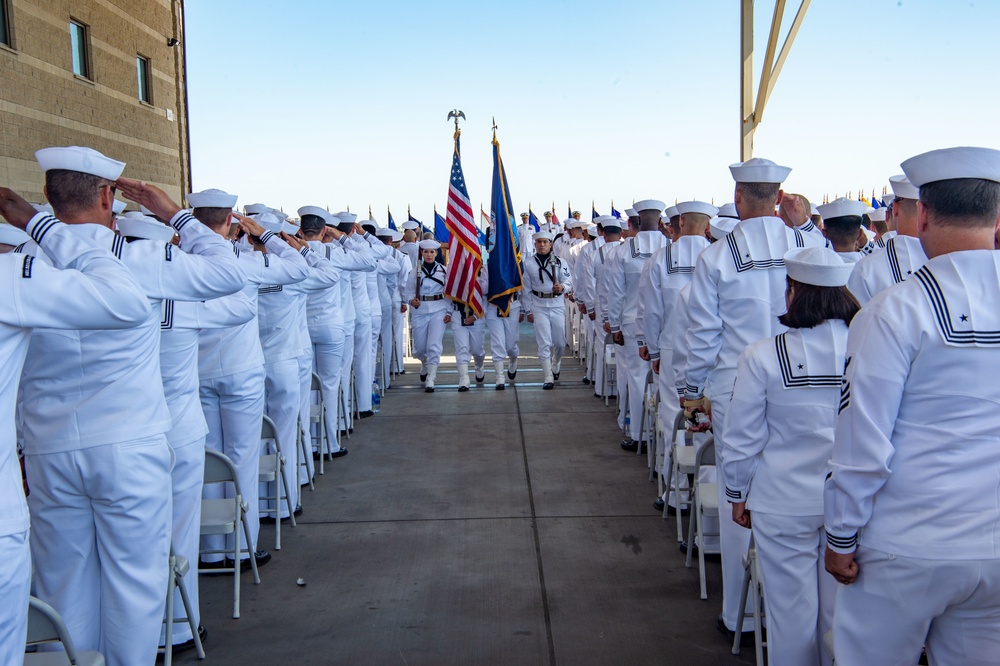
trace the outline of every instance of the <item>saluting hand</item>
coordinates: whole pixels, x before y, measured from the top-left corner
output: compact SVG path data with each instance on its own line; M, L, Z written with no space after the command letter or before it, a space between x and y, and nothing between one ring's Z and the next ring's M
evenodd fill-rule
M117 189L122 192L123 196L128 199L140 204L149 210L157 217L163 220L170 220L182 209L163 190L155 186L139 180L127 178L119 178L116 182Z
M280 237L293 248L300 251L308 245L302 240L296 237L290 235L285 232L280 232Z
M22 197L12 190L0 186L0 216L2 216L13 226L23 230L27 224L37 213L33 206Z
M239 220L239 227L248 234L259 238L262 235L267 231L264 228L252 218L234 211L232 215Z

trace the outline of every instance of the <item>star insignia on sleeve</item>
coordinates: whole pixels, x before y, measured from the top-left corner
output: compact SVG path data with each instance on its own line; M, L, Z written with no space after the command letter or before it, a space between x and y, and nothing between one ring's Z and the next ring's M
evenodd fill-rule
M963 323L964 322L968 321L968 316L964 314L960 315L960 319Z

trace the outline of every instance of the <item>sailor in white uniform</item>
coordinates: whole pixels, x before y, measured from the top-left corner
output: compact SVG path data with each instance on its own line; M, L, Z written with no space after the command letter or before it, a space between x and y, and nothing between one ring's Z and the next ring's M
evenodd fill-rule
M387 228L378 230L376 235L381 242L391 249L390 256L395 260L395 271L386 275L379 273L379 294L382 307L382 316L380 333L382 357L381 362L382 374L380 379L382 388L389 388L391 383L392 361L394 354L402 349L402 340L395 340L395 333L401 300L400 280L404 281L410 270L409 258L392 246L393 239L398 232Z
M677 390L677 379L672 360L674 341L674 320L680 307L678 300L681 289L690 284L697 258L709 244L705 234L711 219L719 209L709 203L697 201L687 201L675 205L678 212L678 230L673 242L656 251L642 269L639 288L639 308L637 326L647 347L639 350L649 357L659 395L659 417L663 423L672 425L680 409ZM656 508L662 509L662 498L655 503ZM660 458L666 460L665 452L659 452Z
M621 246L617 253L617 259L611 266L608 277L609 299L609 322L616 344L622 346L618 357L626 357L627 361L619 371L619 384L626 384L624 396L627 404L628 427L621 445L624 450L636 451L640 444L642 425L643 398L649 366L648 359L640 357L640 348L646 346L643 336L636 323L639 309L639 283L643 266L656 251L666 246L669 242L659 230L659 219L666 206L663 202L651 199L637 202L632 207L639 215L638 232Z
M863 216L869 208L864 202L851 200L846 198L839 198L826 204L818 205L817 209L824 219L824 233L829 244L844 260L850 263L857 263L864 255L858 250L870 242L863 226Z
M596 218L597 237L582 250L575 265L576 269L573 275L574 285L574 296L575 306L580 314L581 328L581 333L587 341L587 347L590 351L585 362L583 384L592 384L595 376L595 351L601 346L596 344L596 321L588 315L588 311L595 302L595 282L593 261L595 253L605 244L604 217ZM599 337L603 339L603 334Z
M534 249L532 240L534 229L529 220L530 216L528 212L524 212L520 214L521 223L516 228L518 243L518 248L522 256L522 260L526 260L530 254L534 252Z
M256 548L259 529L258 468L260 453L260 427L265 407L265 363L256 313L260 288L290 285L307 279L310 269L304 257L273 232L267 231L251 218L233 212L237 197L214 189L187 195L195 218L223 237L229 233L231 219L238 219L241 232L267 252L256 251L247 245L236 253L248 278L242 293L252 301L255 313L254 318L238 326L202 330L199 339L199 377L202 408L209 428L206 446L224 454L232 460L237 471L243 496L248 506L247 514L251 535L250 553L255 553L259 566L270 560L270 553ZM231 552L233 535L226 538L215 536L202 537L203 548ZM221 483L204 487L203 496L208 499L223 497ZM223 562L223 553L203 555L203 565ZM240 533L241 549L246 549L245 537Z
M402 243L399 249L410 259L411 269L415 270L420 260L420 252L418 244L419 240L419 224L410 220L402 223L403 234Z
M325 427L330 439L330 449L335 457L346 455L348 450L335 442L338 425L337 402L342 386L342 372L346 339L354 332L345 321L344 290L341 285L350 283L350 273L354 271L370 272L375 270L375 260L369 253L347 248L345 235L337 229L337 219L319 206L305 206L298 209L302 236L313 250L329 262L339 275L339 284L331 289L309 292L307 304L308 329L312 344L316 372L320 379L323 397L327 407ZM328 233L334 240L328 244L321 240Z
M786 310L784 294L786 278L783 256L791 248L805 246L822 247L823 239L788 228L773 212L781 196L780 185L791 170L765 159L755 158L729 167L735 181L735 205L742 220L723 240L715 243L701 253L696 263L688 305L691 327L686 336L687 362L685 373L685 410L694 419L697 413L710 411L718 461L722 465L726 415L731 397L738 356L751 343L784 331L777 317ZM723 578L723 623L728 631L750 630L751 624L745 621L743 629L736 626L743 571L742 560L749 542L749 531L723 519L720 523ZM724 485L719 483L720 506L725 506Z
M883 237L884 251L877 251L859 260L856 264L848 285L854 295L863 306L882 290L910 278L925 263L927 258L918 238L917 212L918 190L903 176L895 176L889 179L895 194L891 205L892 217L895 223L895 232L891 235L887 232Z
M559 258L552 255L552 242L553 236L551 232L539 232L534 235L534 254L524 262L523 279L525 298L524 304L527 320L533 324L543 376L543 390L552 390L561 370L561 359L566 346L565 315L564 295L572 292L572 277L568 269Z
M443 335L447 324L451 321L451 302L445 298L444 291L446 276L445 268L435 258L440 247L440 242L428 239L419 243L422 259L415 272L408 278L404 296L412 310L411 321L413 332L413 354L421 363L420 373L426 392L433 392L438 367L442 350Z
M46 193L57 214L72 226L72 233L86 236L120 256L146 294L149 307L147 320L138 328L92 334L38 329L33 333L21 385L27 475L31 479L32 551L36 564L35 593L60 611L80 649L100 649L110 664L149 663L154 659L162 621L171 527L171 466L174 458L166 437L173 423L164 394L160 368L161 302L165 299L195 299L237 291L245 278L233 262L200 261L167 243L141 240L131 243L110 231L112 188L134 189L141 184L135 181L116 182L125 166L90 149L72 147L42 149L35 154L46 175ZM174 205L168 217L186 247L208 234ZM202 271L215 271L202 283ZM210 255L207 243L200 246Z
M458 392L467 392L470 386L469 367L470 360L474 361L475 383L482 383L485 378L485 347L484 343L486 327L484 318L485 312L478 315L469 304L453 301L454 310L450 324L453 336L458 376ZM476 278L483 299L488 292L488 270L482 265ZM450 263L448 270L457 264Z
M372 327L370 347L371 356L370 363L371 371L364 384L368 388L367 392L359 391L367 397L367 402L359 400L359 407L362 411L363 418L373 415L372 401L376 388L373 384L376 380L376 371L378 366L379 340L382 330L382 315L388 296L385 286L386 278L397 275L398 267L391 248L383 243L377 236L378 229L372 220L360 223L363 233L353 236L353 238L367 243L369 252L377 258L377 268L375 272L366 275L366 284L371 305L372 319ZM379 378L379 385L384 389L385 383Z
M508 309L505 313L497 306L489 303L485 304L486 312L486 323L490 338L492 360L495 372L495 390L505 390L504 369L504 361L508 360L507 378L511 380L516 378L519 354L518 340L519 336L519 324L525 319L518 293L510 294ZM491 233L487 238L488 250L492 250L494 238Z
M611 254L621 243L622 223L620 219L609 216L601 216L604 232L604 242L592 253L588 270L594 277L588 279L588 283L592 281L592 287L588 287L587 317L593 323L595 351L591 376L595 397L602 397L604 382L604 342L611 326L607 322L607 284L605 278L605 269Z
M918 234L929 260L913 277L876 295L853 320L847 341L847 360L825 501L827 539L826 568L844 587L838 590L832 637L838 664L915 663L924 643L931 664L995 664L1000 645L1000 420L997 409L1000 398L1000 255L994 249L994 235L1000 221L1000 151L982 148L951 148L922 154L902 162L904 174L919 191Z
M622 227L621 243L607 248L604 257L605 263L602 269L602 275L598 279L600 308L603 316L602 327L606 333L612 333L611 325L609 320L610 312L610 276L616 273L616 266L620 261L619 254L628 240L639 232L639 216L633 209L627 209L634 213L627 218L627 223ZM628 402L627 398L628 384L627 380L629 355L622 354L615 341L615 347L617 410L617 422L619 429L625 432L631 429L626 427L628 411ZM631 442L631 437L626 436L625 442Z
M393 304L393 355L391 367L391 373L401 374L405 372L404 363L407 328L406 305L402 298L402 293L408 276L413 269L413 264L407 254L403 252L401 243L402 235L399 231L393 231L392 242L394 248L399 253L401 264L400 271L396 279L397 290L392 294Z
M162 300L160 330L160 366L165 398L174 424L166 435L175 459L171 470L172 502L172 545L175 553L197 562L199 546L201 506L207 427L199 400L198 369L198 329L243 323L253 315L247 300L240 303L241 308L222 307L210 310L222 320L217 325L207 316L198 317L195 321L186 321L185 313L193 310L191 298L198 294L210 302L224 291L234 294L239 293L246 279L231 244L188 215L181 244L173 261L184 261L186 272L199 276L199 282L183 294L187 300ZM132 212L117 220L118 233L130 243L142 238L162 246L175 238L174 228L139 212ZM155 187L120 178L118 184L130 198L134 196L146 210L156 211L160 219L170 219L179 208L167 195ZM198 575L195 567L191 567L184 578L196 627L200 620ZM184 644L192 639L189 626L182 622L173 633L173 645ZM175 600L175 608L184 608L178 591Z
M5 188L0 188L0 215L14 225L0 224L0 290L5 295L0 301L0 346L4 350L0 363L0 535L0 600L0 663L20 664L24 655L32 565L29 544L29 515L16 452L15 411L22 366L28 351L32 327L53 330L132 328L144 324L149 319L149 301L131 273L106 247L74 233L48 213L38 212L20 196ZM34 239L49 262L37 261L34 256L8 253L14 246ZM101 191L102 205L110 205L110 191ZM145 646L144 654L155 657L155 644ZM20 230L26 228L30 236Z
M821 567L826 538L823 528L823 485L833 444L849 323L860 308L845 286L853 267L830 249L815 247L789 250L784 259L788 274L788 310L780 319L790 330L752 344L741 353L729 416L722 473L733 521L747 529L752 526L763 577L768 623L768 660L775 664L831 664L831 656L823 648L823 634L831 628L836 583ZM719 519L730 520L725 511Z
M350 272L351 296L355 311L354 328L352 333L353 343L350 347L351 355L345 381L343 373L342 378L345 394L353 390L350 396L360 417L364 418L372 415L371 388L374 377L372 338L374 308L380 308L375 290L369 288L369 277L365 272ZM368 234L356 224L357 215L343 210L334 216L342 222L337 227L348 236L345 241L352 250L367 251L372 247L364 237ZM353 368L355 386L351 387L350 372ZM377 279L373 274L370 279L377 284Z

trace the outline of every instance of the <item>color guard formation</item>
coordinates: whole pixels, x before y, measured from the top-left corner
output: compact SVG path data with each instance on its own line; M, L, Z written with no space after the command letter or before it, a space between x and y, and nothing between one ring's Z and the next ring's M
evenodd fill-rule
M566 352L579 352L595 397L614 397L626 452L650 448L651 472L669 477L678 422L696 448L714 441L714 489L720 510L716 545L700 529L686 549L719 549L724 572L720 628L741 633L740 587L752 538L764 582L769 658L775 664L915 663L925 648L931 663L993 664L1000 649L1000 358L1000 151L974 147L930 151L902 162L903 175L891 177L892 205L874 212L861 202L840 200L817 206L780 188L791 169L758 157L730 167L736 190L733 204L640 200L619 217L550 219L535 232L526 213L514 229L523 286L504 311L487 303L482 316L445 296L450 267L439 243L408 223L401 232L308 204L293 219L261 203L236 210L237 196L215 189L187 194L187 210L155 187L122 176L126 165L86 147L39 149L48 205L34 205L0 187L0 274L4 296L0 301L0 661L19 664L23 652L29 592L56 607L79 649L101 650L109 664L152 664L165 639L178 645L195 640L182 624L168 640L162 631L171 552L195 562L184 579L197 617L198 571L263 566L272 556L258 544L259 525L300 512L299 487L314 480L314 460L345 457L341 439L374 414L409 350L426 393L435 393L450 325L459 393L486 383L487 338L496 391L517 380L519 323L527 321L536 336L542 391L557 388ZM248 536L200 536L201 499L233 495L202 484L206 448L224 454L234 465L248 516ZM264 415L273 421L285 460L283 493L259 481ZM695 479L673 476L654 505L670 513ZM314 424L314 381L328 409ZM472 278L488 293L486 267ZM137 204L126 214L115 193ZM310 446L321 428L330 444ZM225 558L239 544L243 562Z

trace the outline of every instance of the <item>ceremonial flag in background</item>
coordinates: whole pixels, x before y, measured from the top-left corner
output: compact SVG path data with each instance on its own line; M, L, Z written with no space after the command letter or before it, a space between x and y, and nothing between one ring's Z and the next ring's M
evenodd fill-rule
M423 223L413 216L408 208L408 221L412 221L415 222L419 225L421 230L421 234L428 233L432 233L431 230L426 227Z
M443 244L448 244L451 239L451 234L445 223L445 218L438 214L435 206L434 213L434 236L437 241Z
M522 277L520 256L517 250L513 208L504 169L500 155L499 144L494 131L493 144L493 172L491 202L491 216L494 221L494 239L493 248L488 257L489 288L488 301L504 314L509 314L511 296L522 290Z
M618 219L621 219L621 213L614 208L613 203L612 205L611 212L612 216Z
M540 231L540 227L539 222L537 218L529 206L529 223L536 232Z
M482 257L474 215L469 198L460 159L460 131L456 129L454 139L453 164L450 177L446 218L442 223L449 236L449 263L446 276L445 295L455 301L469 306L478 317L482 317L484 310L483 296L477 279L482 265ZM436 223L439 217L435 211Z
M390 211L387 206L388 222L388 228L392 229L393 230L397 230L397 228L394 221Z
M567 215L566 219L568 220L568 219L572 218L573 214L572 208L570 202L568 202Z
M553 225L557 225L559 224L559 220L556 214L554 202L553 203L551 210L552 215L551 220L551 221ZM570 218L566 218L567 220Z
M599 215L596 210L596 206L595 208L592 202L592 221L597 219L595 218L599 217Z

